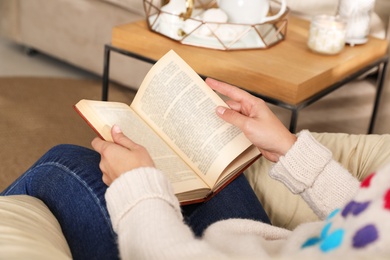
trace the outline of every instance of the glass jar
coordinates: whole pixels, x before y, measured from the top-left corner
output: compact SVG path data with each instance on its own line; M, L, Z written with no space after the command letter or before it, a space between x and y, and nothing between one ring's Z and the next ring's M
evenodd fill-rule
M309 33L308 46L314 52L328 55L332 55L337 54L341 52L345 45L346 29L346 22L339 17L335 16L324 15L320 15L314 17L311 22L310 29Z

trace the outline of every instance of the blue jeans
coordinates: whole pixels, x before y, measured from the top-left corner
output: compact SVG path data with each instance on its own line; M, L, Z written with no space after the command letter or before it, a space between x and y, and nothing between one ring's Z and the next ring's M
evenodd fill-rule
M99 168L100 155L94 151L86 148L72 145L60 145L51 149L26 172L0 194L4 196L9 195L26 194L42 200L48 207L60 223L63 233L69 245L74 259L118 259L119 255L116 240L116 235L112 227L107 209L104 195L107 187L102 181L102 174ZM199 237L207 226L216 221L229 218L243 218L256 220L269 223L269 219L246 179L241 175L212 199L205 203L186 206L182 207L184 217L187 223L193 230Z

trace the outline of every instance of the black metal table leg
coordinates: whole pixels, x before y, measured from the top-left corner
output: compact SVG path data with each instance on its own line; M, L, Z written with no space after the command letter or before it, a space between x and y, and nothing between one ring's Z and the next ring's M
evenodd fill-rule
M292 109L291 112L290 126L289 129L291 133L295 133L296 131L297 122L298 118L298 109Z
M108 99L108 95L109 79L109 75L110 57L110 47L106 45L105 44L104 53L104 66L103 70L102 89L102 99L103 101L107 101Z
M379 65L379 70L380 68L378 77L377 82L377 88L376 92L374 105L373 110L370 121L369 129L368 130L368 134L372 134L375 123L377 113L379 105L380 98L382 93L384 82L387 70L388 60L387 60L382 64L382 68L381 70Z

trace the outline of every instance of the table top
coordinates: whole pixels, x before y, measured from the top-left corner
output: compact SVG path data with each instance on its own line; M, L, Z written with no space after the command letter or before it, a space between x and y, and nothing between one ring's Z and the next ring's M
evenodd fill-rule
M296 105L376 61L387 56L388 41L370 37L366 44L351 47L347 45L339 55L328 56L314 53L307 47L307 42L310 25L308 21L289 15L288 20L286 39L268 49L246 50L234 50L228 51L210 49L185 45L149 30L145 20L114 27L112 33L112 45L152 60L158 60L167 52L172 49L176 52L200 75L217 79L287 104Z

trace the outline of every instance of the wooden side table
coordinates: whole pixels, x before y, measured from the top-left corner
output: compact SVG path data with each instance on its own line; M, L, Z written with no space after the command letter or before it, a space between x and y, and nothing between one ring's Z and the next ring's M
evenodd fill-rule
M376 67L378 68L376 96L368 133L372 132L383 85L388 59L388 41L371 37L366 44L353 47L347 46L340 54L333 56L326 56L314 53L309 50L306 43L308 38L309 22L290 15L288 25L286 39L278 44L268 49L227 51L209 49L184 45L149 30L145 21L141 21L114 27L112 35L112 43L105 46L102 99L107 101L108 95L109 69L110 53L112 51L151 63L155 62L171 49L175 50L201 77L212 77L240 87L272 104L291 110L290 131L295 132L299 111L342 86Z

